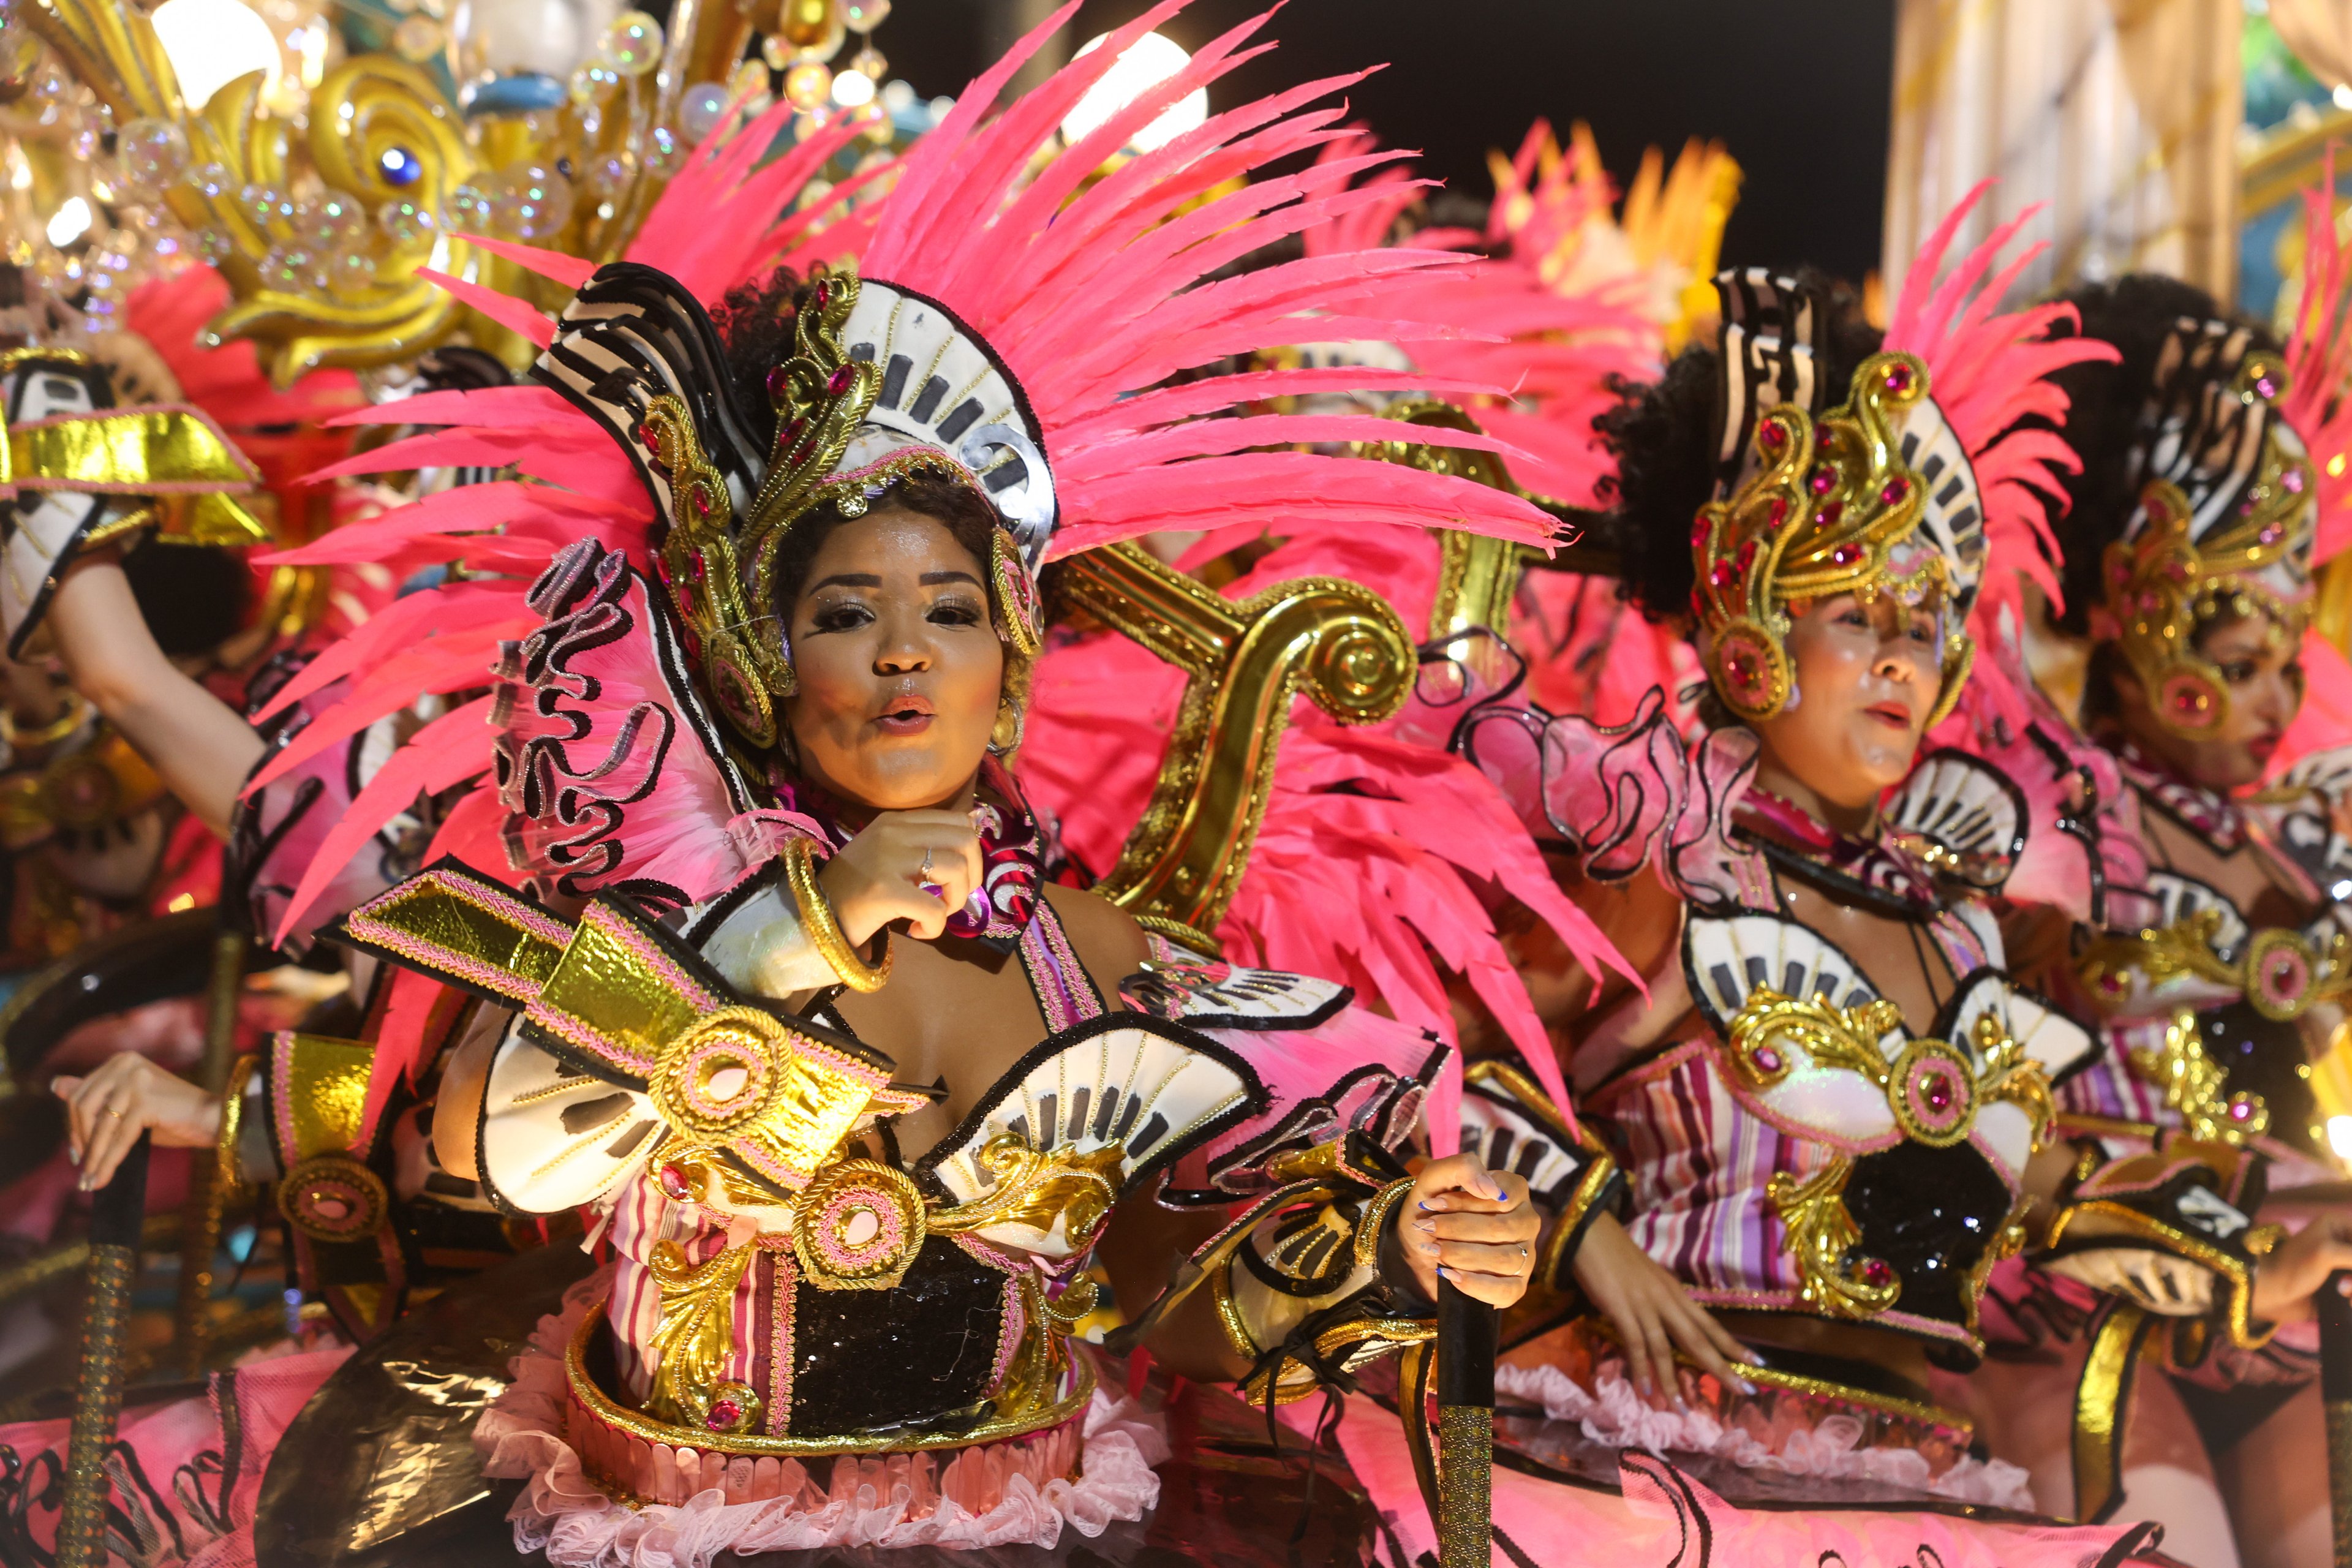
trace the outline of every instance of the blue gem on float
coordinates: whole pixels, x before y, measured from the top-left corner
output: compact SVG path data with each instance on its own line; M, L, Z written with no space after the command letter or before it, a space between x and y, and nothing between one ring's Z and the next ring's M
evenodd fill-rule
M383 178L389 184L395 187L407 187L420 180L424 172L422 163L415 153L405 147L394 146L384 150L380 156L379 164Z

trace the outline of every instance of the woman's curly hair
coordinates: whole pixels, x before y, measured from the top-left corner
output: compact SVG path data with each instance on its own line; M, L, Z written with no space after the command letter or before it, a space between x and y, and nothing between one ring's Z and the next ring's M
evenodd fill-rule
M1696 575L1690 540L1698 509L1713 499L1715 464L1712 442L1718 387L1718 352L1711 342L1685 347L1654 384L1615 383L1619 404L1594 419L1594 427L1617 462L1600 494L1609 509L1595 533L1621 560L1622 593L1654 622L1686 616ZM1859 291L1826 274L1806 268L1796 274L1797 282L1822 304L1827 324L1823 370L1832 402L1841 402L1855 369L1880 347L1880 332L1864 319Z
M2228 319L2231 316L2210 293L2178 279L2150 274L2130 274L2109 281L2080 285L2059 297L2080 312L2080 335L2105 340L2123 356L2118 363L2074 363L2050 377L2071 399L2063 437L2082 460L2081 472L2066 477L2063 514L2054 498L2044 500L2063 554L2061 582L2065 608L2053 617L2061 627L2078 636L2087 632L2089 611L2102 600L2101 563L2106 545L2120 536L2139 500L2131 458L2164 345L2179 320ZM2249 321L2258 345L2276 349L2275 336ZM2217 365L2210 376L2233 374L2234 365Z

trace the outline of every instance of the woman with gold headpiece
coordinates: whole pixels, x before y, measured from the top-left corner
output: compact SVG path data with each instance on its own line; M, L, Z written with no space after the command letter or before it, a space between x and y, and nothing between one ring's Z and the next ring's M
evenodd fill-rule
M517 1542L572 1563L835 1544L995 1546L1138 1517L1156 1495L1151 1428L1100 1394L1092 1340L1115 1331L1186 1374L1291 1395L1428 1335L1440 1269L1469 1296L1506 1305L1525 1287L1537 1226L1520 1179L1457 1156L1402 1163L1446 1052L1422 1032L1353 1006L1344 987L1186 952L1100 898L1045 882L1046 834L1013 781L1044 560L1146 532L1327 507L1541 540L1544 513L1470 482L1272 447L1382 433L1376 421L1224 415L1241 399L1332 384L1323 374L1167 383L1177 370L1286 341L1334 300L1384 336L1433 330L1388 317L1389 278L1448 264L1444 257L1336 256L1196 288L1225 260L1313 223L1344 195L1345 170L1225 193L1229 178L1324 141L1329 116L1297 95L1233 109L1166 153L1090 178L1137 128L1251 55L1246 23L1074 145L1036 160L1043 138L1167 4L992 117L997 97L1051 27L1024 39L905 161L857 263L709 304L708 279L514 251L575 290L558 321L473 296L542 343L531 386L434 398L399 413L449 426L373 455L389 470L455 443L510 442L528 481L481 485L365 525L389 555L445 531L476 562L537 560L537 578L474 576L370 623L290 682L286 700L350 679L256 776L264 788L415 697L494 677L494 691L425 728L347 803L272 907L282 931L332 913L331 937L392 968L373 1061L323 1077L287 1045L265 1079L281 1209L314 1246L372 1237L387 1194L373 1135L291 1160L323 1123L376 1120L425 1055L441 1064L431 1135L440 1161L519 1215L585 1209L612 1260L545 1324L475 1436L490 1474L521 1478ZM467 784L422 873L353 902L351 856L418 791ZM96 1166L167 1110L142 1100L84 1128Z
M1996 1277L1996 1357L1984 1374L1998 1444L2032 1467L2045 1507L2163 1519L2168 1551L2189 1562L2315 1565L2333 1558L2312 1296L2352 1258L2352 1236L2311 1077L2342 1027L2352 984L2344 753L2309 754L2264 788L2304 703L2307 664L2341 670L2340 654L2306 644L2315 548L2338 528L2345 502L2341 260L2323 197L2312 207L2310 283L2289 342L2227 315L2200 289L2142 275L2074 291L2084 333L2113 342L2120 362L2081 363L2061 375L2077 406L2066 435L2083 458L2063 524L2063 630L2089 634L2080 731L2045 710L2021 755L2079 776L2095 801L2099 896L2068 942L2051 943L2042 983L2098 1030L2101 1052L2055 1089L2069 1171L2030 1258ZM2118 1371L2144 1353L2151 1363L2134 1379Z
M1645 979L1645 987L1529 961L1526 973L1577 1093L1580 1132L1509 1068L1474 1066L1463 1146L1543 1152L1535 1186L1549 1226L1535 1290L1512 1322L1498 1387L1555 1418L1537 1435L1510 1437L1529 1458L1572 1474L1622 1461L1628 1497L1663 1488L1763 1559L1775 1551L1978 1562L2119 1560L2146 1532L2118 1525L2086 1533L1998 1523L1953 1504L2031 1510L2026 1473L1983 1452L1951 1373L1977 1361L1983 1283L2048 1174L2035 1161L2052 1121L2051 1083L2092 1052L2085 1032L2010 979L1989 904L2027 837L2026 802L1989 766L1921 743L1970 678L1979 609L2066 455L2046 433L2017 429L2021 416L2064 416L2048 372L2103 348L2049 337L2063 310L1995 313L1987 280L2011 227L1937 277L1964 206L1922 254L1881 339L1826 279L1750 269L1718 277L1722 328L1600 421L1618 465L1607 525L1634 603L1691 635L1707 678L1704 737L1685 751L1654 694L1633 724L1608 731L1503 699L1462 721L1456 742L1566 855L1564 881ZM1689 1469L1664 1482L1643 1448ZM1499 1527L1517 1483L1497 1482Z

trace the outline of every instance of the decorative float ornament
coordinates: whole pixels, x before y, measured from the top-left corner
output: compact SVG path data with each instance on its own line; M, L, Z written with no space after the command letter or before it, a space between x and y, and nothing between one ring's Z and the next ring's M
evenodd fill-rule
M404 363L461 331L520 369L536 345L438 286L436 276L489 288L551 311L565 293L479 242L514 240L600 263L623 255L690 150L771 100L771 68L784 69L799 139L834 134L837 80L865 84L841 101L866 139L851 142L821 184L826 191L887 160L936 118L907 91L903 111L880 101L886 61L868 36L889 8L835 0L788 0L754 52L754 17L736 6L695 7L675 32L645 10L625 10L591 38L585 14L562 0L498 0L460 11L433 0L394 10L356 4L331 16L305 0L272 0L257 11L234 0L169 0L152 15L104 0L24 0L0 21L0 65L21 56L30 112L8 127L47 203L39 212L14 190L1 197L43 288L102 329L122 296L146 277L204 259L228 278L234 301L209 327L213 340L251 339L279 385L314 366L380 367ZM829 63L854 31L861 42L855 69L835 75ZM334 61L336 17L350 39L379 46ZM566 79L546 68L586 52Z

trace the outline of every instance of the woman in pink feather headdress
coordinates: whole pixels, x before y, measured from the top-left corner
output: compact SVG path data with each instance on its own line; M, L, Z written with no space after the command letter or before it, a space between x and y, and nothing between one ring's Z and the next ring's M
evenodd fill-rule
M2095 1027L2100 1051L2054 1090L2072 1170L2035 1252L1994 1274L1986 1390L1994 1442L2032 1468L2044 1507L2163 1520L2168 1550L2186 1560L2303 1568L2333 1561L2314 1296L2352 1252L2324 1082L2351 995L2343 900L2352 889L2346 784L2352 668L2311 622L2314 566L2340 549L2347 524L2346 379L2352 357L2345 261L2326 184L2308 194L2305 284L2284 342L2177 280L2138 274L2071 291L2084 334L2111 342L2121 359L2074 365L2060 375L2075 406L2065 433L2083 460L2065 486L2061 580L2047 585L2055 626L2089 643L2079 716L2029 690L2029 714L1978 714L1976 731L2031 788L2070 784L2086 842L2073 851L2071 919L2043 925L2041 984ZM2111 1393L2119 1405L2105 1430L2080 1421L2061 1384L2091 1388L2124 1352L2142 1368Z
M772 124L703 158L705 212L633 259L599 268L514 246L504 253L575 290L558 320L453 279L446 286L541 347L530 384L413 399L381 416L440 427L368 455L370 468L510 460L525 478L447 491L339 532L339 558L467 562L467 573L394 604L292 676L273 705L300 716L247 785L259 918L278 940L316 930L381 964L367 1043L282 1037L260 1077L283 1210L313 1253L380 1248L377 1289L328 1288L340 1310L381 1314L402 1249L381 1242L412 1172L394 1146L428 1097L431 1163L512 1215L585 1213L604 1263L541 1323L472 1436L488 1475L520 1479L515 1540L562 1563L707 1563L719 1554L839 1545L980 1548L1095 1533L1150 1509L1164 1438L1104 1380L1094 1341L1141 1344L1177 1373L1286 1401L1428 1334L1439 1278L1499 1306L1525 1288L1536 1227L1523 1180L1459 1155L1402 1163L1450 1053L1425 1030L1354 1005L1346 985L1177 948L1099 896L1047 883L1047 837L1007 763L1024 745L1044 562L1164 528L1255 526L1312 510L1418 527L1431 519L1537 545L1553 522L1526 501L1464 480L1295 448L1384 434L1376 420L1248 412L1253 398L1348 383L1311 373L1173 382L1178 371L1297 340L1309 313L1402 340L1422 329L1397 305L1445 255L1339 252L1213 282L1224 264L1348 206L1347 168L1227 184L1335 136L1330 81L1249 102L1097 178L1131 132L1255 53L1246 22L1072 146L1051 141L1075 103L1171 0L1019 99L997 99L1073 5L981 79L908 157L854 240L856 264L770 277L772 263L837 258L842 239L741 223L808 172L751 166ZM173 1142L209 1138L222 1110L134 1073L72 1105L93 1180L142 1127ZM446 710L333 785L338 753L426 693ZM370 848L422 795L439 799L423 869L404 876Z
M1706 680L1704 738L1686 748L1654 695L1628 722L1606 730L1508 698L1473 705L1454 744L1497 783L1643 984L1556 963L1522 968L1577 1099L1580 1130L1510 1067L1478 1064L1464 1103L1463 1147L1540 1151L1533 1182L1547 1214L1546 1266L1512 1325L1499 1386L1553 1419L1509 1440L1554 1472L1621 1471L1628 1502L1659 1497L1756 1548L1909 1557L1926 1539L1944 1563L2116 1562L2150 1536L2127 1522L2065 1530L2036 1523L2029 1474L1978 1444L1972 1398L1955 1374L1981 1357L1984 1279L2051 1179L2036 1154L2052 1137L2051 1084L2094 1053L2086 1032L2008 977L1990 903L2032 835L2029 801L1992 767L1922 740L1960 701L1990 617L2004 612L2070 455L2048 428L2066 415L2050 373L2109 350L2054 334L2063 310L1995 310L2022 261L2000 262L2014 226L1945 268L1970 202L1953 215L1916 262L1882 337L1825 279L1752 269L1720 275L1721 331L1599 422L1617 461L1604 528L1635 604L1693 637ZM1544 1492L1523 1467L1497 1486L1497 1518L1529 1558L1548 1563Z

